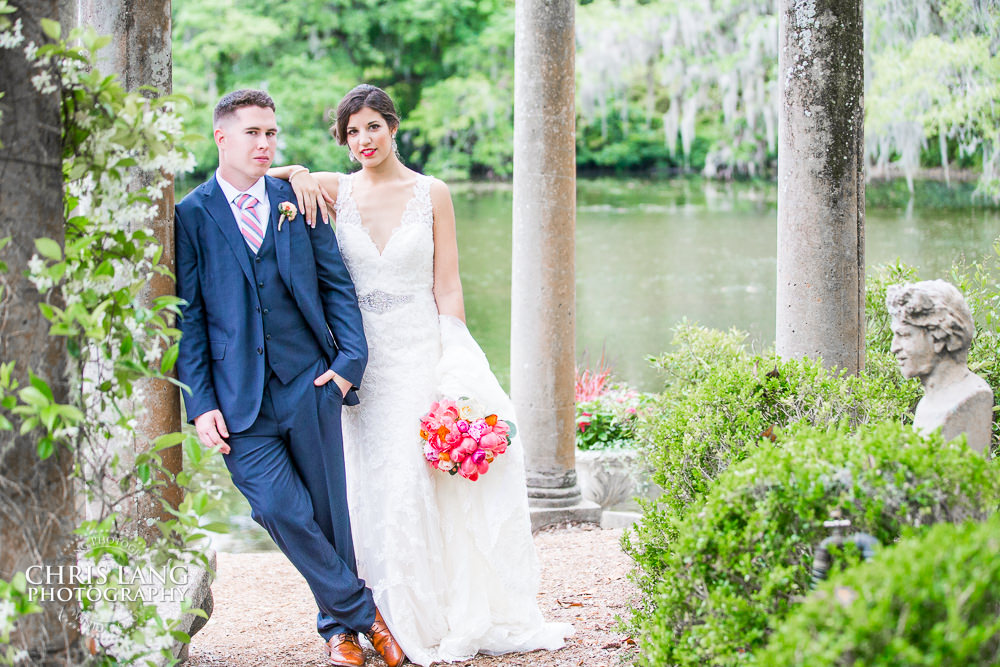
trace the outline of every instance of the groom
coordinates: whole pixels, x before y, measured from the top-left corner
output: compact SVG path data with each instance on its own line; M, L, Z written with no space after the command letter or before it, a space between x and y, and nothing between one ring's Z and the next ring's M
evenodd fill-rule
M340 418L342 405L358 403L356 392L367 361L367 347L354 287L341 258L331 226L311 228L296 219L293 190L285 182L264 176L275 155L277 129L274 102L265 92L244 89L225 95L214 110L214 136L220 160L215 176L191 192L175 209L175 228L178 295L187 302L182 309L180 352L177 364L180 380L191 390L185 393L186 410L204 446L220 448L235 484L249 501L254 516L308 582L319 608L317 625L334 665L364 665L364 657L356 633L364 631L390 667L402 664L404 657L373 602L372 593L358 577L348 512Z

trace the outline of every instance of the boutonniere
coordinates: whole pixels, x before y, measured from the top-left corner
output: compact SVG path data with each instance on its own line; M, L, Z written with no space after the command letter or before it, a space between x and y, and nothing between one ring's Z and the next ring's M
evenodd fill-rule
M293 220L298 213L295 205L288 201L278 204L278 210L280 214L277 226L278 231L280 232L282 223L286 220Z

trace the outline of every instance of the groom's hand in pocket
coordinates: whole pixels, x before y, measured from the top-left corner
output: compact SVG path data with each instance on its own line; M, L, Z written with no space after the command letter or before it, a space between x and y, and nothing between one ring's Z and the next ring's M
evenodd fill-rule
M338 388L342 397L346 397L347 392L351 389L352 385L351 382L338 375L332 370L328 370L314 380L314 386L322 386L331 381L332 380Z
M216 409L202 414L195 418L194 424L200 440L205 447L216 448L223 454L230 454L230 447L224 439L230 436L222 414L220 410Z

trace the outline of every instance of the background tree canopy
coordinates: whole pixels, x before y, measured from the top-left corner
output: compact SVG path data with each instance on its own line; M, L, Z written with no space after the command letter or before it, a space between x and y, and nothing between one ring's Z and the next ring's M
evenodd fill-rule
M291 3L240 0L174 0L175 90L192 97L191 128L210 137L210 109L222 93L240 87L263 87L275 98L282 130L279 159L326 169L348 169L345 149L336 146L327 133L327 114L347 90L362 81L386 88L397 100L403 120L401 150L409 163L445 179L509 177L512 157L514 0L302 0ZM584 0L577 10L578 166L619 171L687 170L722 176L771 174L775 163L778 101L777 18L771 0ZM910 180L919 166L957 165L982 171L981 190L993 198L1000 196L1000 3L996 0L869 0L866 4L866 140L869 163L878 168L895 162ZM195 148L202 176L215 164L214 146L207 140Z

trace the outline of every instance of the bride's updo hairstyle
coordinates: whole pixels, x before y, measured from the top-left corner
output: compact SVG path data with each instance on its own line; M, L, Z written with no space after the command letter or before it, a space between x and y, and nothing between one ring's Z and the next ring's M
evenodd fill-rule
M386 92L375 86L368 84L360 84L345 95L338 105L334 124L330 129L331 133L339 145L347 145L347 126L350 117L365 108L369 108L377 112L383 117L391 131L395 131L401 123L392 100Z

